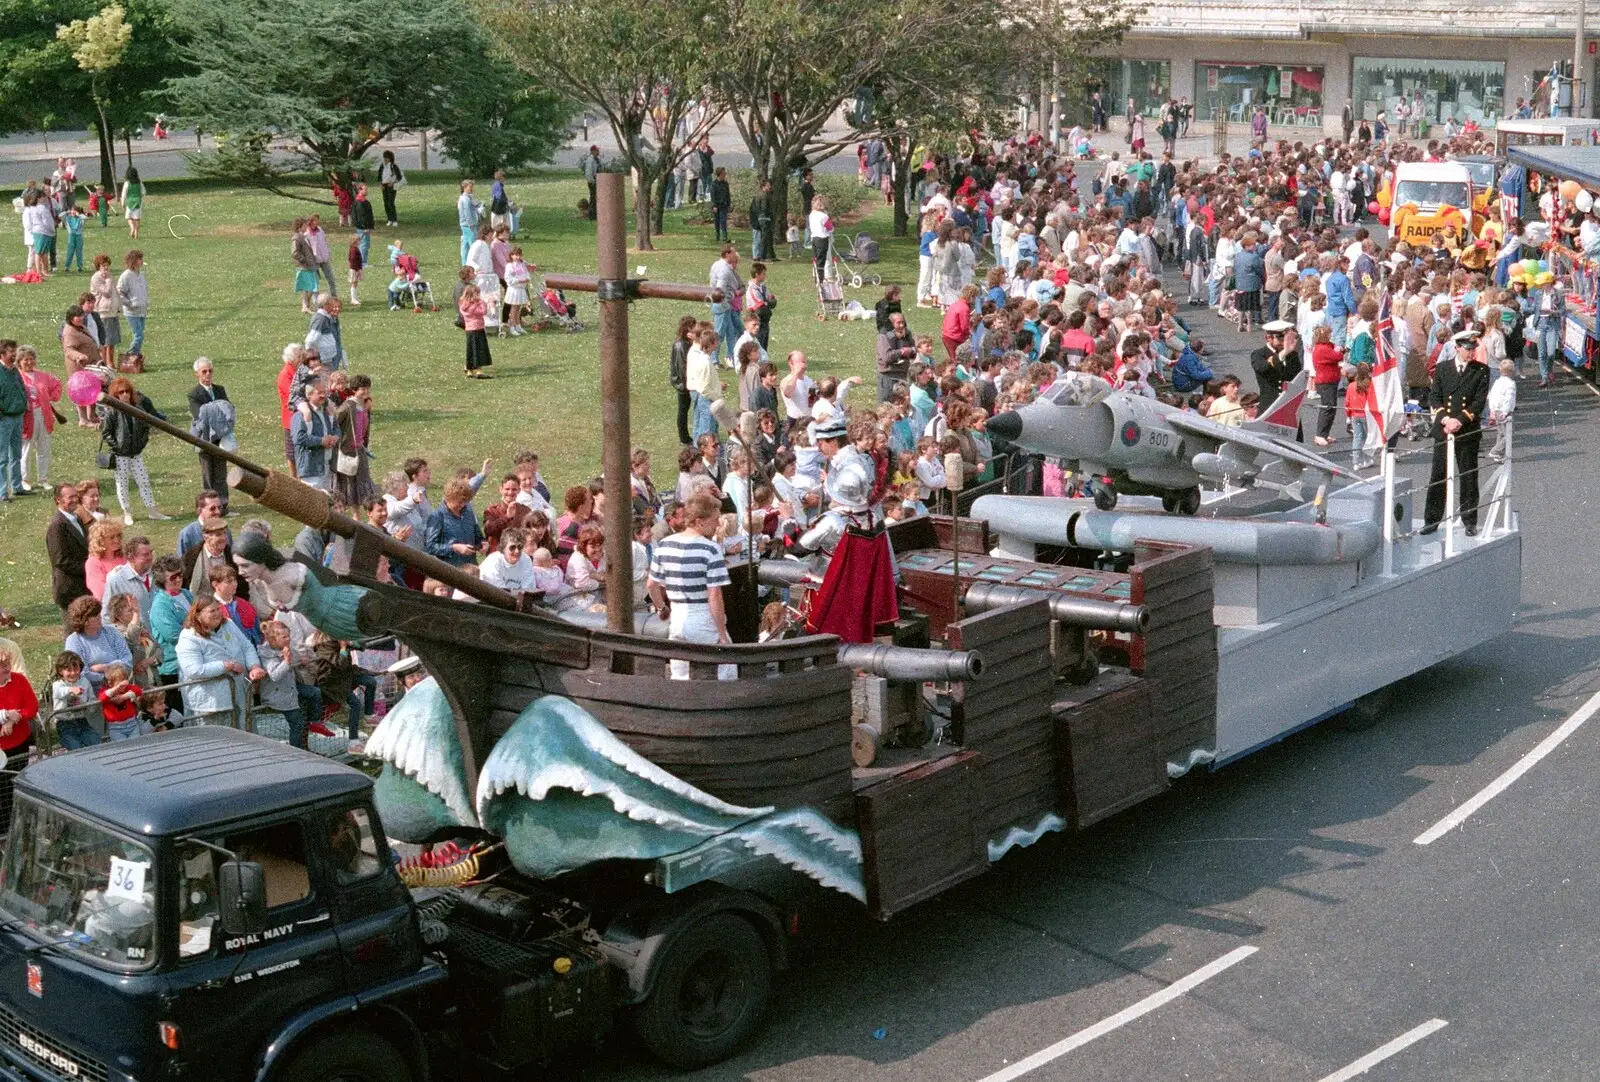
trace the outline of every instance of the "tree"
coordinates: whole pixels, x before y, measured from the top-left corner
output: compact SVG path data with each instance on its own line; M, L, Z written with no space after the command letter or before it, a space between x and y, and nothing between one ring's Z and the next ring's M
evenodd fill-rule
M107 83L110 73L120 65L133 36L133 27L127 22L123 7L112 5L86 19L76 19L57 30L57 38L67 44L77 67L89 77L90 94L94 104L103 157L102 176L114 173L114 163L110 161L112 127L107 117Z
M275 0L269 5L250 0L174 0L193 33L187 52L196 72L167 81L166 90L179 113L207 129L233 138L232 164L238 174L288 196L286 164L267 162L264 135L288 137L296 166L314 169L319 176L347 172L378 142L397 129L430 130L461 116L466 102L497 78L484 40L460 0L400 6L385 0ZM541 132L525 132L534 147L554 147L561 124L555 111L544 107L521 115L523 121L541 120L550 126ZM227 169L228 161L197 162L201 171ZM250 148L261 147L261 158L251 162Z
M720 120L721 110L697 103L696 91L710 76L708 53L701 42L716 13L714 0L476 0L476 5L490 25L503 55L522 71L549 78L572 98L598 110L606 119L633 180L637 248L651 250L653 195L679 161Z
M713 92L729 113L755 161L758 180L772 182L773 221L786 221L790 170L833 154L845 144L823 141L822 130L861 87L869 85L900 50L912 48L912 42L935 31L928 21L949 16L955 0L833 0L797 3L792 0L722 0L721 32L739 47L721 51L712 79ZM983 24L962 19L953 30L966 33Z
M905 165L921 139L906 123L915 118L920 128L937 119L942 126L983 118L1010 87L1010 79L1026 79L1051 70L1051 58L1098 49L1118 40L1140 5L1140 0L1110 0L1082 7L1058 0L1016 6L1004 0L833 0L797 3L793 0L723 0L726 38L741 44L720 54L711 84L756 160L759 176L773 183L775 221L787 216L789 171L835 153L850 142L882 131L892 136ZM824 127L858 94L883 104L842 140L824 138ZM897 200L897 235L904 234L904 198Z
M448 99L436 126L445 150L465 174L487 176L499 168L514 169L530 163L550 161L564 144L576 106L568 97L527 76L500 57L491 57L484 75L463 85Z
M139 127L151 113L162 78L185 69L172 55L182 35L161 0L119 0L123 27L130 32L114 64L91 71L81 66L74 55L78 43L58 35L58 29L77 23L86 35L90 22L105 28L109 20L93 0L0 0L0 131L38 130L56 123L96 128L100 137L101 182L111 189L115 178L115 150L112 140L116 131Z

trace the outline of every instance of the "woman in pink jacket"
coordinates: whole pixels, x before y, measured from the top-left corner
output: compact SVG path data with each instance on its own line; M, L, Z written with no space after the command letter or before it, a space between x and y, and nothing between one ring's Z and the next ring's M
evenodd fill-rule
M466 374L468 378L479 379L493 378L482 370L492 364L485 324L488 305L482 298L479 288L476 284L468 284L462 291L458 304L461 323L466 335Z
M48 487L51 456L51 437L55 426L54 403L62 398L62 384L55 376L37 368L37 358L32 347L24 346L18 349L18 364L27 394L28 408L23 417L21 466L23 482L27 483L30 457L35 464L34 487Z

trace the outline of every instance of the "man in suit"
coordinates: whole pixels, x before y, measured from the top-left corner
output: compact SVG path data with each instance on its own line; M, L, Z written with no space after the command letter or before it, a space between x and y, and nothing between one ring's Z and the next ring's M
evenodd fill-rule
M1432 469L1426 497L1424 535L1433 533L1444 518L1448 446L1447 435L1454 435L1459 511L1467 536L1476 536L1479 495L1478 466L1482 422L1493 375L1479 357L1479 327L1472 326L1454 335L1455 355L1453 362L1442 359L1436 368L1429 395L1434 420Z
M208 357L200 357L193 364L198 383L189 391L187 399L192 421L191 433L204 438L214 435L208 426L201 432L201 409L208 404L217 401L229 401L225 387L213 382L214 366ZM201 489L217 493L221 504L221 513L224 517L228 512L228 498L227 463L220 458L202 452L199 456L201 479Z
M85 528L75 513L79 504L79 495L75 486L69 483L55 485L54 493L57 510L46 527L45 543L52 570L52 594L54 602L63 612L78 598L90 595L85 576L85 562L89 555Z

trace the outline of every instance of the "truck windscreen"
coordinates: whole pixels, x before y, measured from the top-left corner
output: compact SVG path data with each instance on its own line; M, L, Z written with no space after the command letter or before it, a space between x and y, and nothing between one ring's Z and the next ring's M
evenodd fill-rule
M1409 203L1422 207L1435 207L1446 204L1463 209L1469 205L1469 186L1462 182L1403 180L1397 184L1394 200L1394 206L1402 206Z
M118 837L59 811L19 797L0 877L0 911L42 942L52 943L85 959L119 969L138 969L153 964L156 878L153 851L138 842Z

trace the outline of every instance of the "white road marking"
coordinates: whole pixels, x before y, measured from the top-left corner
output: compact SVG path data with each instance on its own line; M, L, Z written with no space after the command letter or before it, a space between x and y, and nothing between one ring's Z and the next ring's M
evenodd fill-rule
M1435 1018L1399 1036L1343 1068L1323 1078L1318 1082L1345 1082L1365 1073L1371 1068L1448 1025L1446 1020Z
M1242 946L1161 990L1101 1021L1004 1069L984 1077L978 1082L1010 1082L1096 1039L1109 1033L1178 998L1258 951L1255 946Z
M1595 692L1573 715L1510 768L1476 794L1414 840L1415 845L1429 845L1459 825L1510 786L1574 733L1600 710L1600 692Z

